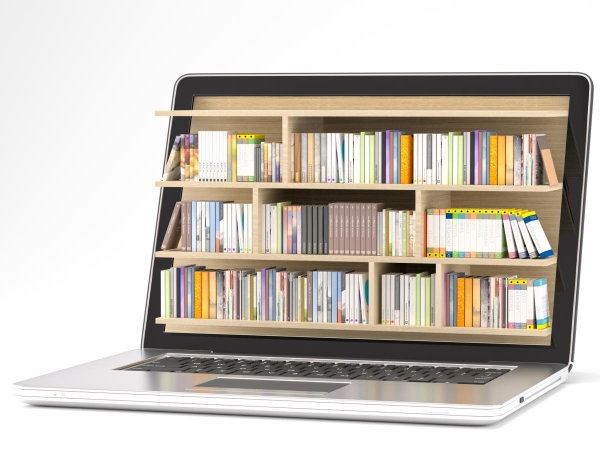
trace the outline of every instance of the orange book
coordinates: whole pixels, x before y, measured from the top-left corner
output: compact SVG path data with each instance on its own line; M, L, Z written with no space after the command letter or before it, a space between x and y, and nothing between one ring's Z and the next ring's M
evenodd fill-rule
M209 308L209 271L201 271L202 281L202 303L201 312L202 312L201 319L210 319Z
M506 136L498 136L498 161L497 159L498 167L498 185L506 185Z
M301 133L293 133L294 143L294 156L293 154L294 162L294 171L293 176L294 182L298 183L301 182L301 169L302 171L301 163L302 165L301 156Z
M481 302L481 277L473 277L472 280L472 326L478 328L481 326L480 318Z
M209 319L217 319L217 286L216 275L217 275L216 271L210 271L209 274Z
M202 272L198 271L194 271L194 318L202 318Z
M269 144L264 142L262 146L263 150L263 182L268 182L269 173L268 169L268 165L270 161L269 154Z
M456 306L457 310L456 311L456 327L465 327L465 278L460 276L457 280Z
M473 278L467 277L465 280L465 327L473 327Z
M401 159L401 163L400 184L412 184L413 176L413 136L406 134L402 134L400 143Z
M514 185L514 136L506 136L505 155L506 170L505 171L505 181L507 185Z
M489 162L489 185L498 185L498 135L490 135Z

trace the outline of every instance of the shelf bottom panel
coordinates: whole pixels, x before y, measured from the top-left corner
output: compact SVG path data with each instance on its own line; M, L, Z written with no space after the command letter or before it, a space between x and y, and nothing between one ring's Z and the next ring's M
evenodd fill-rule
M540 330L510 329L476 328L400 326L378 325L360 325L321 323L275 322L265 321L237 321L213 319L156 318L156 324L165 325L165 333L240 335L273 336L318 338L361 339L417 341L456 342L532 345L549 345L551 338L551 328Z

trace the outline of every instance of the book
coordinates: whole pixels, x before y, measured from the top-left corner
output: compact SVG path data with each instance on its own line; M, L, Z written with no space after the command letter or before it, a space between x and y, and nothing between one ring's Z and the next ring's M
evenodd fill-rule
M181 162L180 150L181 136L176 136L173 143L171 150L163 171L162 181L168 181L177 180L181 178L180 162Z
M181 237L181 212L182 202L176 202L162 243L161 246L161 250L176 248Z
M544 175L546 176L549 185L554 186L558 184L558 180L552 156L549 146L547 142L547 138L545 134L537 134L537 144L543 164Z

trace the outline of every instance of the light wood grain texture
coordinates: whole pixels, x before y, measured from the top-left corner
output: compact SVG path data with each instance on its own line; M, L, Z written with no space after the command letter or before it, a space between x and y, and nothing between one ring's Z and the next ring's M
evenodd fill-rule
M486 111L495 110L536 111L552 110L568 112L569 102L569 96L196 96L194 103L193 110L227 110L256 111L279 110L292 111L296 113L300 110L339 110L343 111L354 110L358 111L367 110L371 111L384 110L463 110Z
M231 334L298 337L315 337L359 339L415 340L419 341L508 343L536 345L545 345L551 334L551 329L539 330L439 327L391 326L376 324L357 325L343 324L254 321L238 321L211 319L183 319L157 318L155 323L165 325L166 332L213 334Z
M178 250L163 250L155 252L155 256L161 258L184 258L199 264L205 261L224 261L228 260L245 261L261 261L264 265L280 261L291 262L298 261L311 262L316 265L326 262L350 263L354 262L367 263L371 262L376 263L434 264L439 264L448 260L441 258L372 256L360 255L327 255L283 254L237 253L182 252ZM556 265L556 256L545 259L495 259L473 258L462 258L461 263L471 266L505 266L518 268L523 267L546 267Z
M568 117L568 110L437 110L411 109L401 110L396 110L279 110L155 110L155 116L188 117L217 117L221 118L228 117L240 118L245 117L282 117L286 116L303 117L427 117L431 118L446 117L471 117L475 116L482 117L506 118L521 117Z
M184 188L245 189L258 188L262 189L321 190L338 190L342 191L353 190L388 191L410 191L433 192L509 192L542 193L562 190L562 182L554 186L545 185L529 186L467 185L425 185L403 184L367 184L323 183L286 183L242 182L198 182L176 181L156 181L154 186L168 188Z

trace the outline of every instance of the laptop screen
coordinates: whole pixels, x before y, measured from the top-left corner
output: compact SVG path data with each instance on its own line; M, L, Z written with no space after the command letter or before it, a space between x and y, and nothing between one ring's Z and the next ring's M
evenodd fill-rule
M294 342L324 342L433 343L535 348L556 346L554 330L562 305L572 305L578 253L579 222L585 154L578 150L569 120L571 95L301 95L195 95L186 110L176 114L188 116L187 129L171 133L162 180L156 184L164 189L161 214L167 227L158 230L155 252L157 301L152 321L173 336L201 335L214 340L243 338L248 342L286 338ZM157 115L176 115L168 110Z

